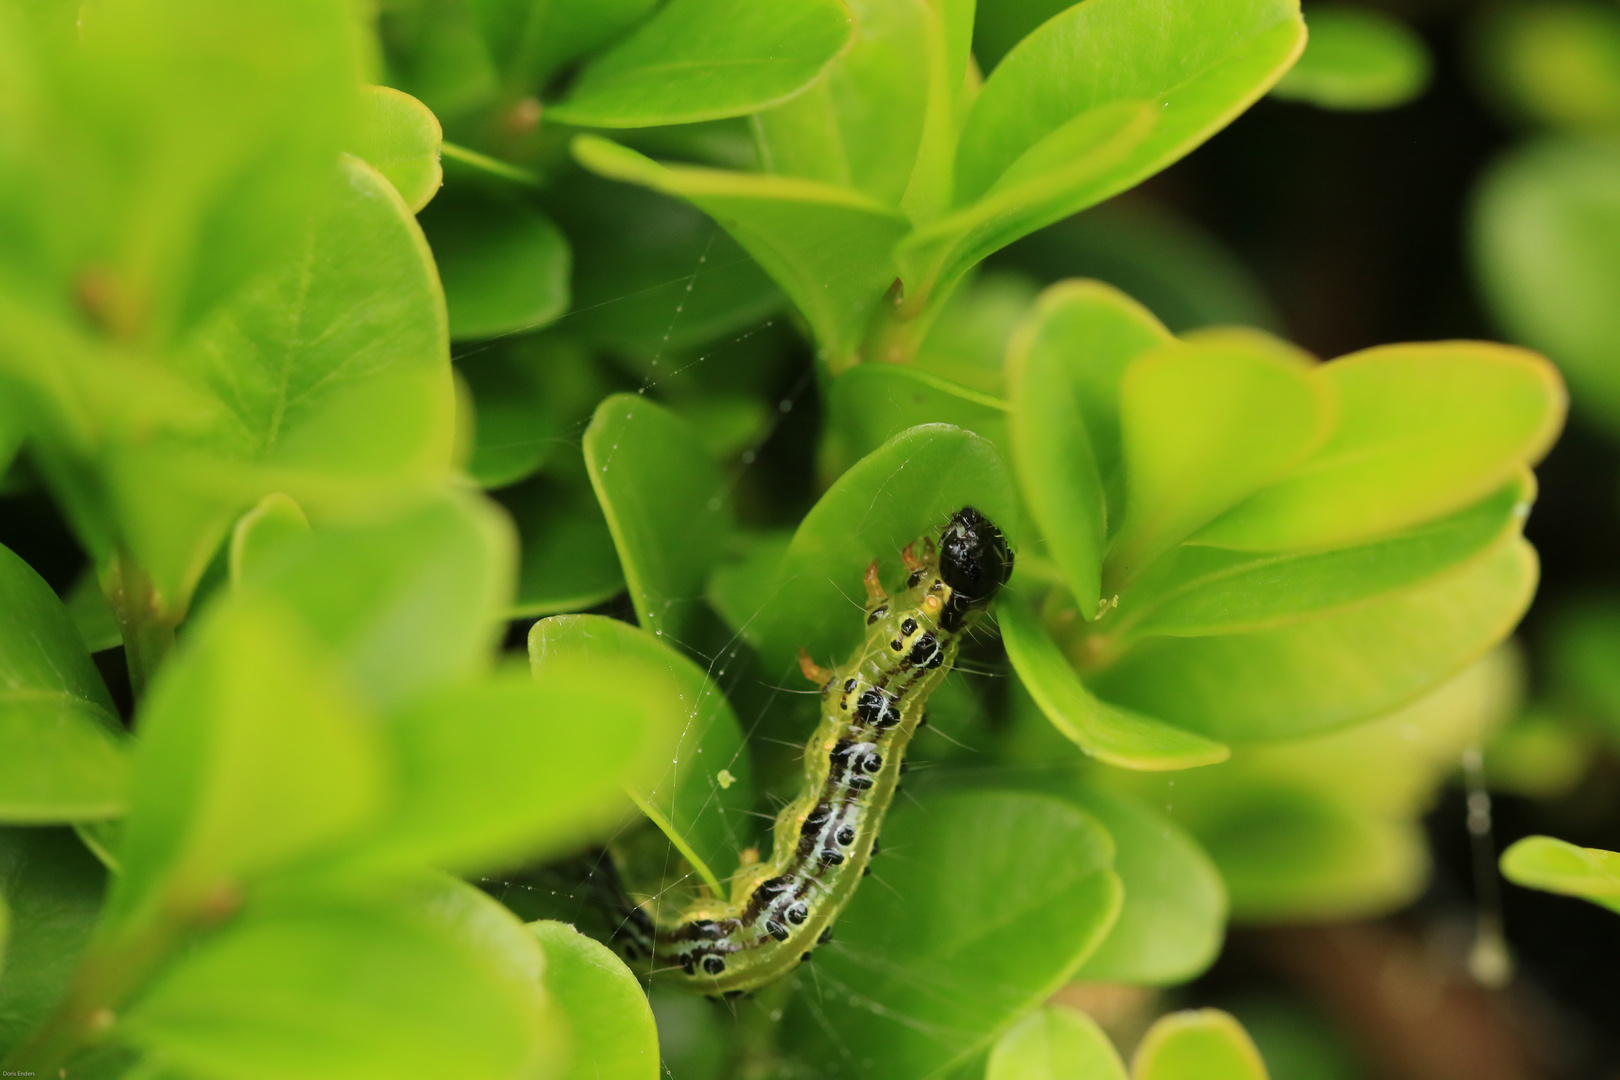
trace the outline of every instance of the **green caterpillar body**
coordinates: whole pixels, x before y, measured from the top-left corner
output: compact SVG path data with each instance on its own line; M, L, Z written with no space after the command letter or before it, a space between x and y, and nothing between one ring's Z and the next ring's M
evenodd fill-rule
M733 880L730 899L699 900L672 921L657 920L625 899L613 945L647 976L709 995L741 994L777 980L809 956L851 898L877 850L879 828L897 787L907 744L923 721L925 702L953 664L963 638L1010 576L1014 559L1000 530L971 507L962 509L921 557L905 552L910 574L905 591L886 598L876 580L876 563L867 573L866 640L850 661L829 672L803 659L804 673L822 684L822 717L805 750L805 783L801 794L775 819L771 859L746 868Z

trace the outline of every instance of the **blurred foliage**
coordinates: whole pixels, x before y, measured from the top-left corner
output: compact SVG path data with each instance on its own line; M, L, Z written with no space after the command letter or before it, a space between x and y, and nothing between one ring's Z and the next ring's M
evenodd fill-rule
M956 0L382 0L373 12L311 0L0 0L0 497L26 492L65 523L86 562L61 582L0 548L0 1055L10 1069L91 1077L591 1077L841 1075L1255 1080L1266 1075L1253 1041L1225 1012L1172 1012L1147 1031L1129 1069L1093 1020L1050 999L1072 979L1157 987L1195 979L1219 954L1229 915L1251 922L1390 910L1413 896L1425 873L1417 822L1466 749L1519 743L1502 783L1544 792L1567 782L1585 744L1507 718L1520 693L1507 638L1536 588L1537 558L1522 536L1538 462L1563 425L1564 383L1536 353L1482 342L1389 345L1322 362L1284 340L1269 299L1236 259L1191 223L1145 200L1099 205L1184 156L1271 90L1333 108L1393 107L1421 91L1428 61L1406 31L1361 9L1311 8L1312 45L1294 0L1025 0L983 7ZM884 828L893 850L810 966L748 1000L716 1004L652 994L597 940L587 865L605 845L670 904L721 891L802 779L799 649L825 662L861 637L850 603L869 564L891 586L905 576L900 551L966 504L1004 527L1019 559L998 623L935 698L928 770ZM1587 191L1603 122L1595 107L1545 160L1582 159L1567 233L1508 219L1566 212L1508 164L1480 219L1510 270L1602 259L1601 194ZM1586 293L1568 277L1542 291L1504 276L1530 342L1551 349L1582 394L1596 394L1606 324L1559 314ZM1615 728L1601 616L1580 625L1555 710ZM1515 877L1603 897L1604 860L1542 845L1508 860ZM1508 66L1532 117L1564 115L1530 62Z

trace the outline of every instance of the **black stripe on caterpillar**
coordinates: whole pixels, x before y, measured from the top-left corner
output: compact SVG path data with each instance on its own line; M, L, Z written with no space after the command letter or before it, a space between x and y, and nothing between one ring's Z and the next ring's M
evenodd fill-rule
M925 702L953 664L963 638L1009 578L1015 560L1002 532L978 511L968 506L954 514L937 542L927 538L919 555L912 544L902 554L909 573L905 590L891 598L882 592L875 561L866 572L866 635L862 646L846 663L829 671L800 653L803 673L822 687L821 719L805 750L805 780L801 793L775 820L771 858L744 869L732 881L730 900L697 900L669 922L658 921L622 896L613 944L642 974L705 994L736 995L772 983L809 957L815 945L828 939L833 922L848 903L878 850L878 831L897 787L907 744L922 722Z

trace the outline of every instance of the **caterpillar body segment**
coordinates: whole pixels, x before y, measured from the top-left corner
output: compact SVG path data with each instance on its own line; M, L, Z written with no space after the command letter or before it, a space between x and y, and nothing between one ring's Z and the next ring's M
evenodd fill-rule
M822 687L821 719L804 753L805 773L801 794L776 817L770 858L744 869L732 882L730 898L699 900L665 923L624 898L613 946L644 975L712 996L744 993L775 981L806 960L850 900L877 851L880 826L898 785L906 746L922 722L927 699L952 666L963 639L1011 575L1014 557L999 529L971 506L956 512L938 539L907 547L903 557L909 573L905 589L892 597L883 594L874 568L867 572L866 634L861 648L845 663L828 670L801 656L803 672Z

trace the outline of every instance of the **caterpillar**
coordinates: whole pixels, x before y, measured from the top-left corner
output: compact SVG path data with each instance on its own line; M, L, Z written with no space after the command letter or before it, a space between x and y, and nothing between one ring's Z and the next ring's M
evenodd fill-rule
M875 560L866 570L865 642L847 662L832 670L821 668L801 650L800 663L806 677L821 685L821 719L805 750L805 779L802 793L775 818L771 859L746 867L733 879L730 899L700 899L668 920L656 919L614 885L620 919L610 943L645 976L713 996L742 994L775 981L809 957L815 946L829 939L832 925L851 898L879 848L877 832L897 787L907 744L922 723L926 700L951 667L963 639L1011 575L1014 557L1001 530L976 510L966 506L953 516L937 542L925 538L920 556L914 543L901 554L910 573L904 591L891 598L883 593Z

